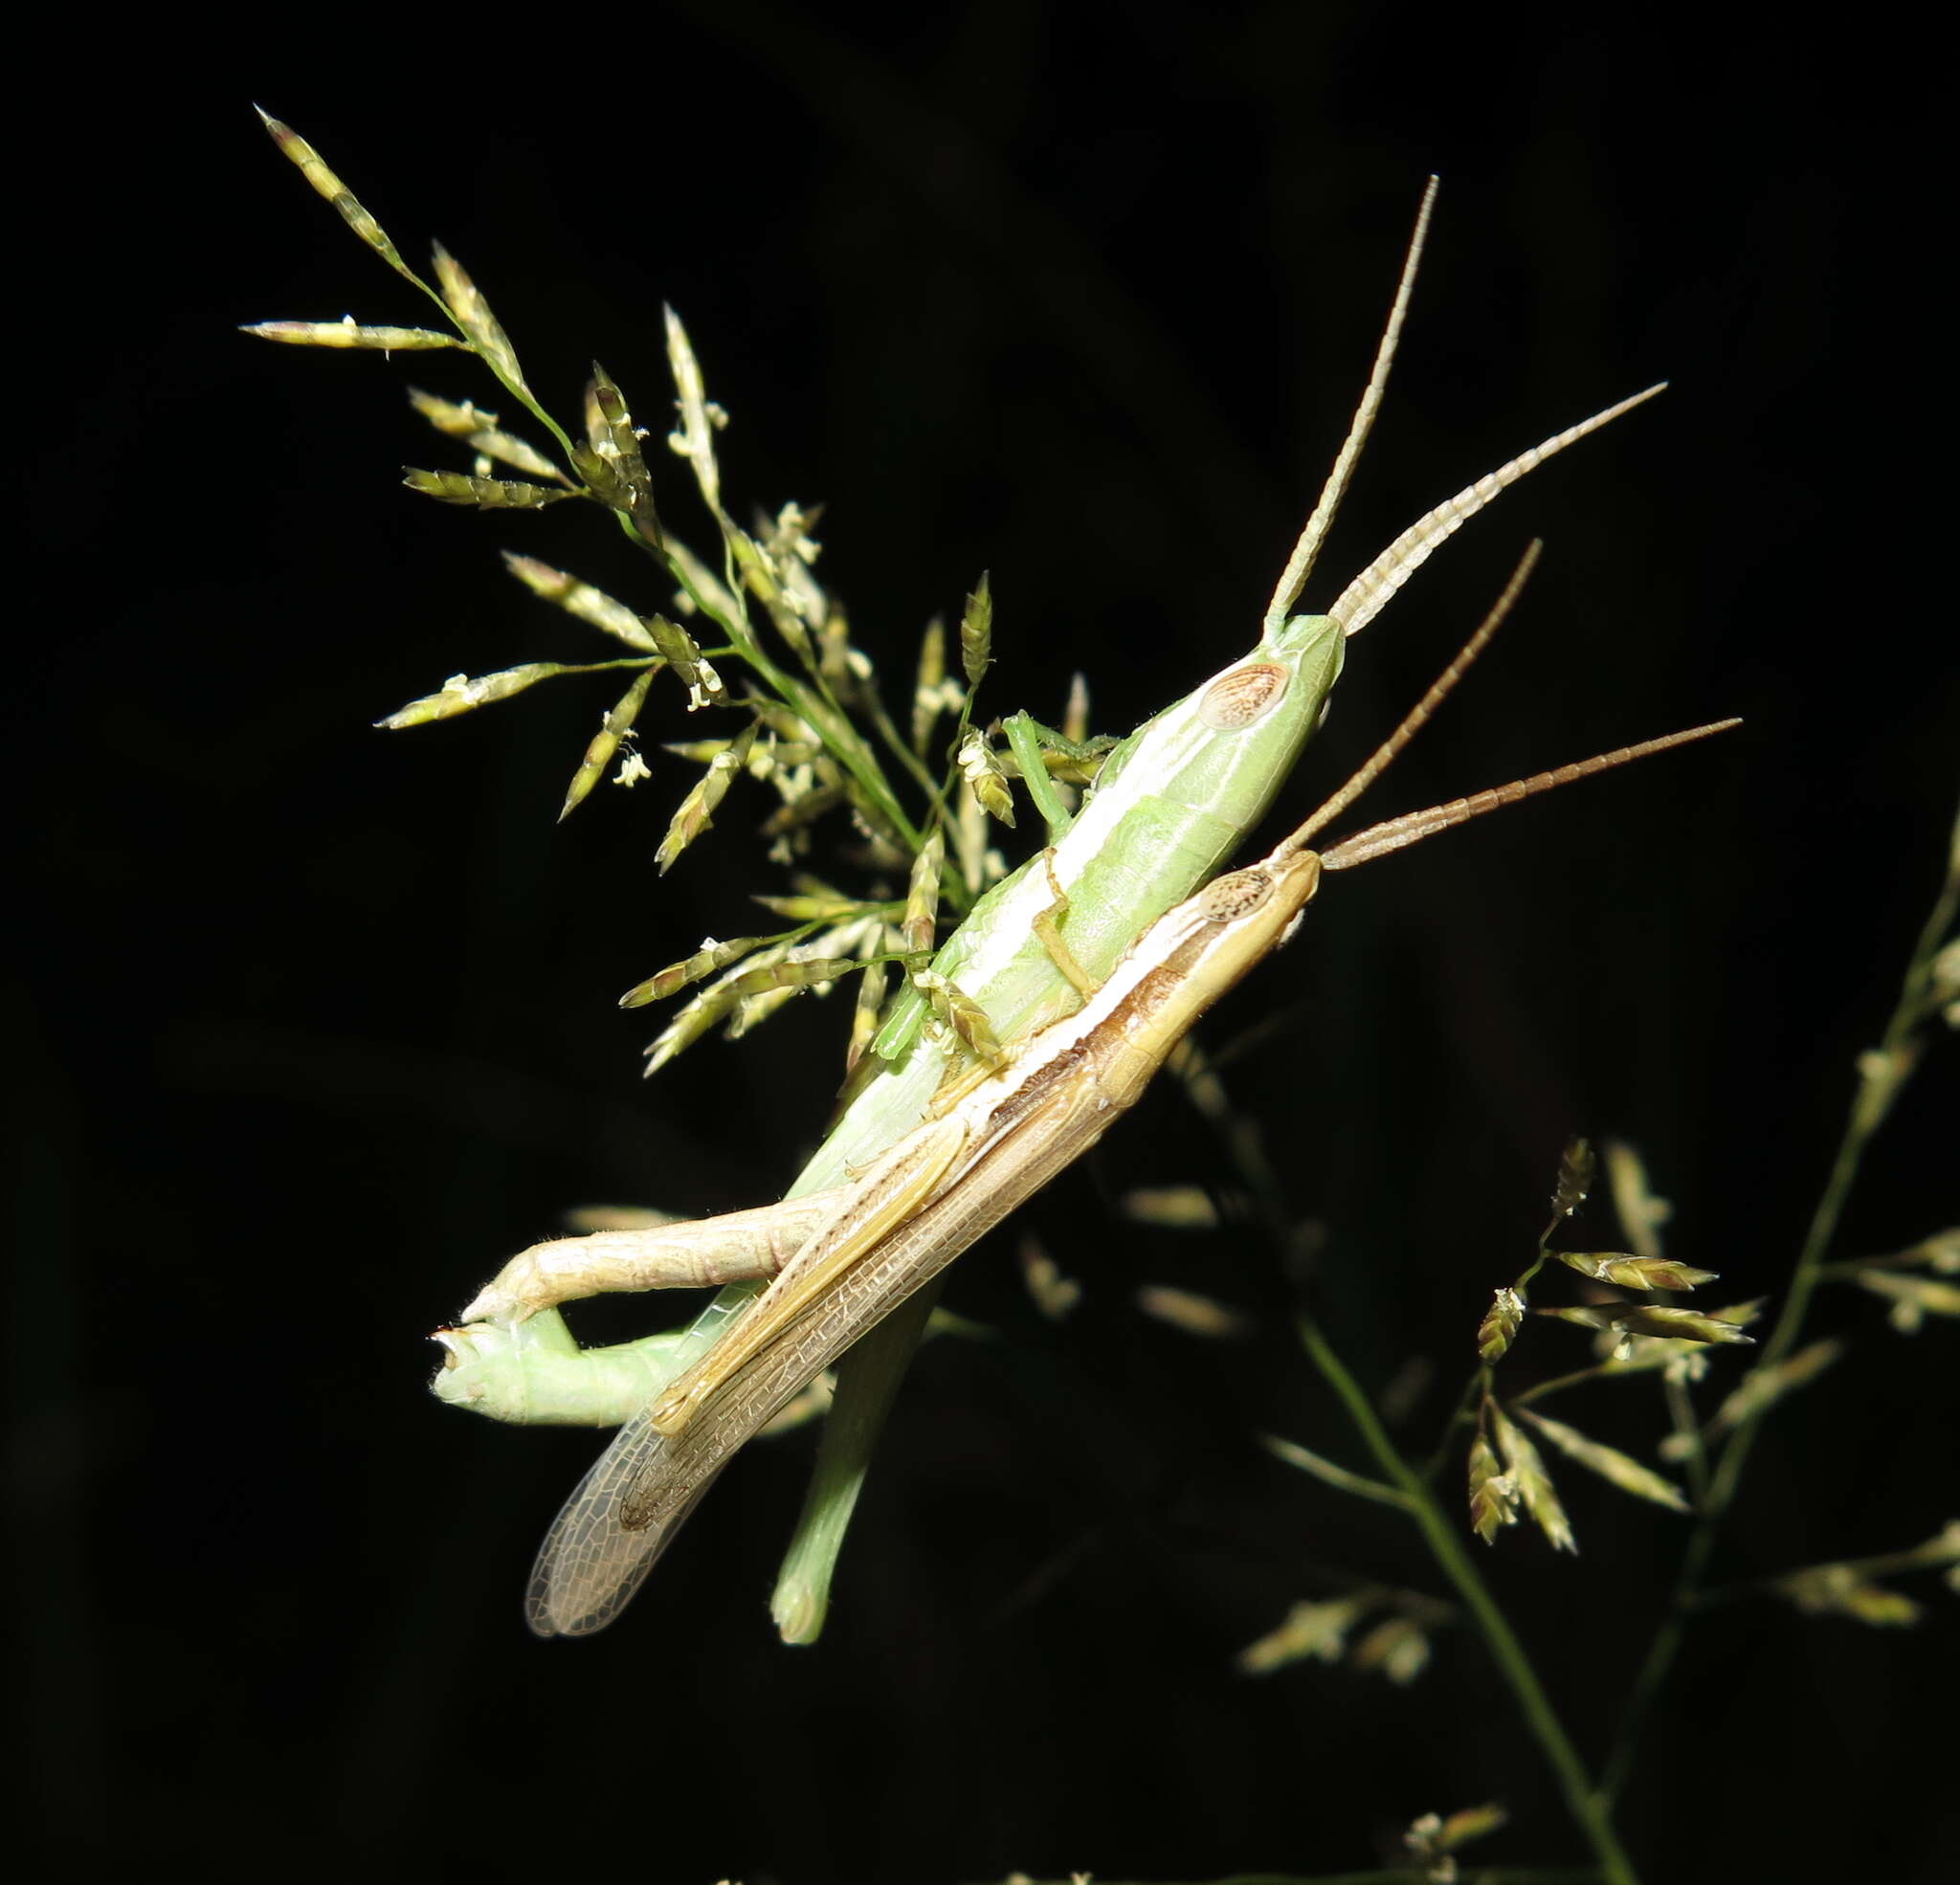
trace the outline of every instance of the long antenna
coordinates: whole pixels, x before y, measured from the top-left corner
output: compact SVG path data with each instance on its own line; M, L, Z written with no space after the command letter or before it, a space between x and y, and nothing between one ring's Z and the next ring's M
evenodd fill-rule
M1435 833L1485 813L1616 766L1730 729L1743 722L1734 717L1630 745L1368 828L1321 854L1323 870L1339 870L1351 867L1419 841Z
M1504 588L1472 636L1391 735L1335 794L1325 801L1286 841L1285 850L1303 849L1310 838L1350 807L1394 760L1469 669L1506 617L1538 562L1543 546L1542 539L1531 541Z
M1432 174L1425 188L1394 298L1369 379L1343 445L1318 500L1279 580L1264 619L1264 632L1268 637L1277 632L1308 579L1321 547L1346 492L1359 455L1380 408L1417 271L1439 181Z
M1553 455L1665 389L1664 381L1624 400L1546 440L1471 484L1412 524L1345 589L1327 611L1350 636L1366 626L1430 554L1503 490Z

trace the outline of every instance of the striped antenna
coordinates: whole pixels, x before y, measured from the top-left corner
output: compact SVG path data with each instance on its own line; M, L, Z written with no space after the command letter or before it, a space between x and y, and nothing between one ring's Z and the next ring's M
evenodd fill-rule
M1664 381L1624 400L1546 440L1459 492L1408 528L1363 572L1348 585L1327 612L1350 636L1366 626L1430 554L1505 489L1552 456L1665 389Z
M1324 870L1346 869L1420 841L1424 838L1485 813L1616 766L1733 728L1743 722L1734 717L1630 745L1370 827L1321 854Z
M1309 816L1285 843L1285 850L1302 850L1312 836L1349 808L1393 761L1469 669L1506 617L1534 568L1543 549L1542 540L1531 541L1505 588L1475 632L1400 724L1343 787Z
M1278 632L1308 579L1381 405L1417 271L1439 181L1432 174L1426 186L1393 300L1370 377L1344 443L1316 504L1279 580L1263 621L1267 638Z

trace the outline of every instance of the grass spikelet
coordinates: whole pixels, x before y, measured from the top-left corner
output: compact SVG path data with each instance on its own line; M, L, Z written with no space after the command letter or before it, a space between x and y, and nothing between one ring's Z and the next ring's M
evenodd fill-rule
M1565 1454L1626 1493L1682 1513L1691 1510L1685 1497L1675 1483L1626 1454L1592 1439L1568 1425L1521 1407L1514 1411L1536 1427L1542 1434Z
M1305 1658L1331 1664L1339 1662L1345 1652L1348 1633L1371 1606L1368 1598L1352 1596L1325 1602L1303 1602L1294 1605L1278 1628L1241 1650L1233 1660L1242 1674L1263 1675Z
M476 351L500 381L514 391L529 394L526 383L510 340L480 291L459 262L439 242L431 245L435 273L442 299Z
M407 390L412 407L440 433L460 440L485 459L498 459L533 477L567 481L563 472L524 439L501 430L497 414L477 408L472 401L457 404L412 387ZM479 465L479 472L487 471L487 465Z
M1089 736L1089 689L1085 676L1079 671L1072 675L1060 730L1064 739L1071 746L1080 747Z
M969 728L962 741L956 763L975 802L995 819L1012 829L1015 822L1012 794L1007 784L1004 765L979 728Z
M1673 1205L1653 1192L1641 1155L1629 1143L1616 1140L1607 1140L1604 1150L1608 1180L1615 1211L1637 1256L1656 1259L1662 1254L1659 1231L1673 1217Z
M1808 1614L1838 1614L1872 1627L1910 1627L1920 1622L1923 1608L1910 1597L1867 1580L1847 1563L1813 1566L1775 1581L1771 1588Z
M314 189L331 204L353 233L402 277L419 288L427 288L403 260L392 241L375 219L307 142L287 125L255 105L255 110L278 148L301 172Z
M744 585L761 603L781 638L806 669L813 669L816 664L808 627L785 592L776 568L760 543L746 533L731 526L726 537L740 570Z
M1507 1416L1495 1399L1488 1403L1494 1432L1506 1463L1509 1477L1525 1508L1555 1549L1577 1553L1575 1536L1536 1447Z
M607 593L534 557L505 551L502 558L509 572L532 591L580 620L633 648L651 654L657 653L656 639L635 611Z
M1471 1529L1487 1544L1493 1543L1497 1534L1503 1526L1516 1522L1518 1515L1518 1495L1514 1482L1503 1473L1496 1453L1481 1427L1470 1447L1467 1473Z
M929 957L935 946L937 914L945 852L944 829L936 825L926 837L914 860L901 929L901 946L904 951Z
M603 366L595 361L587 392L587 437L591 452L609 466L615 483L616 496L609 500L628 521L639 539L657 551L662 547L662 536L655 503L651 477L643 459L638 437L623 394Z
M1236 1310L1207 1296L1163 1284L1142 1284L1135 1291L1136 1305L1143 1314L1202 1340L1219 1341L1243 1339L1250 1331L1248 1320Z
M1887 1298L1891 1306L1887 1320L1900 1334L1916 1334L1927 1315L1949 1317L1960 1316L1960 1286L1929 1277L1868 1268L1860 1272L1857 1280L1862 1288Z
M1067 1275L1037 1238L1028 1234L1020 1239L1017 1253L1024 1283L1037 1310L1047 1320L1058 1321L1063 1320L1082 1297L1082 1286L1079 1280Z
M805 782L786 794L786 801L764 820L760 829L766 837L775 838L797 832L849 801L844 786L840 782L820 786Z
M725 1019L735 1016L744 1004L779 989L794 993L802 989L824 987L865 966L857 959L821 959L789 960L791 943L780 942L753 952L750 967L734 969L685 1004L647 1050L645 1076L649 1078Z
M719 942L709 939L697 953L658 971L620 996L617 1004L623 1009L638 1008L667 999L688 986L717 972L776 938L748 937Z
M482 509L540 509L580 495L570 490L437 470L405 467L402 482L408 488L445 503Z
M540 661L473 678L460 675L450 676L438 693L413 700L374 724L382 729L396 730L457 716L522 693L539 682L564 675L611 671L621 666L642 666L638 663L565 664Z
M278 320L242 325L238 330L277 344L304 345L334 349L394 351L431 351L443 348L464 348L465 343L439 330L357 323L350 316L336 322Z
M726 415L707 402L700 364L683 325L670 306L663 309L669 361L677 389L680 425L668 439L671 449L689 462L704 502L719 519L723 516L718 468L713 440L714 429L726 423Z
M966 698L957 682L947 683L945 665L946 631L943 619L935 615L923 632L911 707L910 743L913 753L923 759L926 756L934 723L943 713L957 713Z
M975 588L967 598L959 629L962 666L969 694L977 689L981 677L991 661L991 635L993 609L990 574L983 571Z
M1589 1195L1595 1174L1595 1160L1592 1146L1585 1138L1574 1137L1564 1149L1551 1201L1551 1208L1555 1217L1569 1217L1576 1212Z
M1351 1667L1361 1671L1380 1673L1397 1686L1407 1686L1418 1677L1431 1660L1432 1649L1428 1632L1414 1617L1397 1614L1379 1621L1355 1646L1348 1660Z
M1480 1325L1477 1336L1477 1347L1480 1360L1487 1366L1501 1360L1508 1350L1526 1313L1526 1297L1520 1289L1502 1287L1494 1291L1492 1304Z
M902 906L891 901L854 899L813 879L804 879L811 887L791 896L751 895L751 901L795 923L837 920L849 918L875 917L884 921L900 915Z
M1584 1253L1558 1251L1552 1253L1560 1263L1592 1279L1625 1288L1646 1290L1688 1291L1717 1279L1717 1274L1659 1256L1641 1256L1629 1253Z
M1166 1229L1188 1230L1216 1229L1222 1220L1215 1199L1203 1187L1192 1185L1131 1187L1117 1199L1118 1209L1125 1221Z
M657 613L645 618L644 625L658 651L689 691L691 707L727 704L729 696L714 668L702 655L699 646L685 630Z
M1843 1350L1843 1343L1836 1339L1824 1339L1809 1344L1781 1362L1752 1369L1723 1402L1709 1425L1711 1429L1731 1429L1761 1413L1792 1392L1813 1382L1838 1361Z
M861 978L855 1003L845 1056L845 1074L847 1080L855 1071L878 1033L889 983L889 965L880 961L866 968Z
M631 731L643 705L657 669L652 666L645 668L621 699L605 717L599 733L593 737L571 781L558 817L561 823L589 794L604 773L622 739Z
M968 1051L983 1062L993 1063L1001 1059L1001 1049L983 1008L948 978L927 968L914 972L911 982L925 997L936 1018L952 1031Z
M757 733L758 722L751 722L725 749L713 760L675 813L668 830L657 851L655 860L658 874L664 875L683 851L710 827L713 814L736 774L746 765Z
M1686 1309L1624 1302L1610 1302L1601 1304L1541 1309L1534 1313L1592 1328L1609 1331L1619 1337L1622 1353L1616 1350L1616 1359L1627 1360L1632 1354L1631 1338L1645 1336L1704 1343L1751 1343L1754 1340L1733 1321L1716 1316Z

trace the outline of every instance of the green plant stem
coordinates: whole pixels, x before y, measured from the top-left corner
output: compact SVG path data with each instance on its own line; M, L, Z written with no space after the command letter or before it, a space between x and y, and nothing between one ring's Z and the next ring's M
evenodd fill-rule
M1801 1246L1781 1313L1763 1346L1757 1369L1773 1368L1796 1347L1815 1290L1825 1274L1824 1255L1834 1239L1864 1153L1916 1064L1919 1047L1916 1031L1928 1014L1933 958L1960 910L1960 821L1956 821L1946 879L1917 940L1895 1005L1877 1050L1859 1058L1860 1079L1831 1169ZM1642 1728L1679 1653L1720 1528L1753 1444L1764 1408L1747 1414L1729 1435L1700 1504L1667 1613L1653 1639L1621 1715L1620 1732L1602 1777L1598 1799L1610 1807L1631 1773Z
M1435 1559L1475 1621L1555 1776L1570 1811L1593 1850L1601 1877L1611 1885L1637 1885L1637 1874L1615 1830L1604 1793L1596 1790L1524 1649L1423 1475L1403 1459L1364 1391L1311 1319L1302 1316L1298 1325L1302 1342L1311 1361L1337 1394L1389 1482L1399 1489Z

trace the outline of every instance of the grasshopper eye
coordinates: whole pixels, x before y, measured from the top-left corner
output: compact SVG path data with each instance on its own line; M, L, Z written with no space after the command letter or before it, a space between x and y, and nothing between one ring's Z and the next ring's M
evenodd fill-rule
M1252 663L1221 676L1206 689L1197 705L1197 717L1203 725L1227 732L1248 726L1263 717L1284 695L1291 672L1280 663Z

